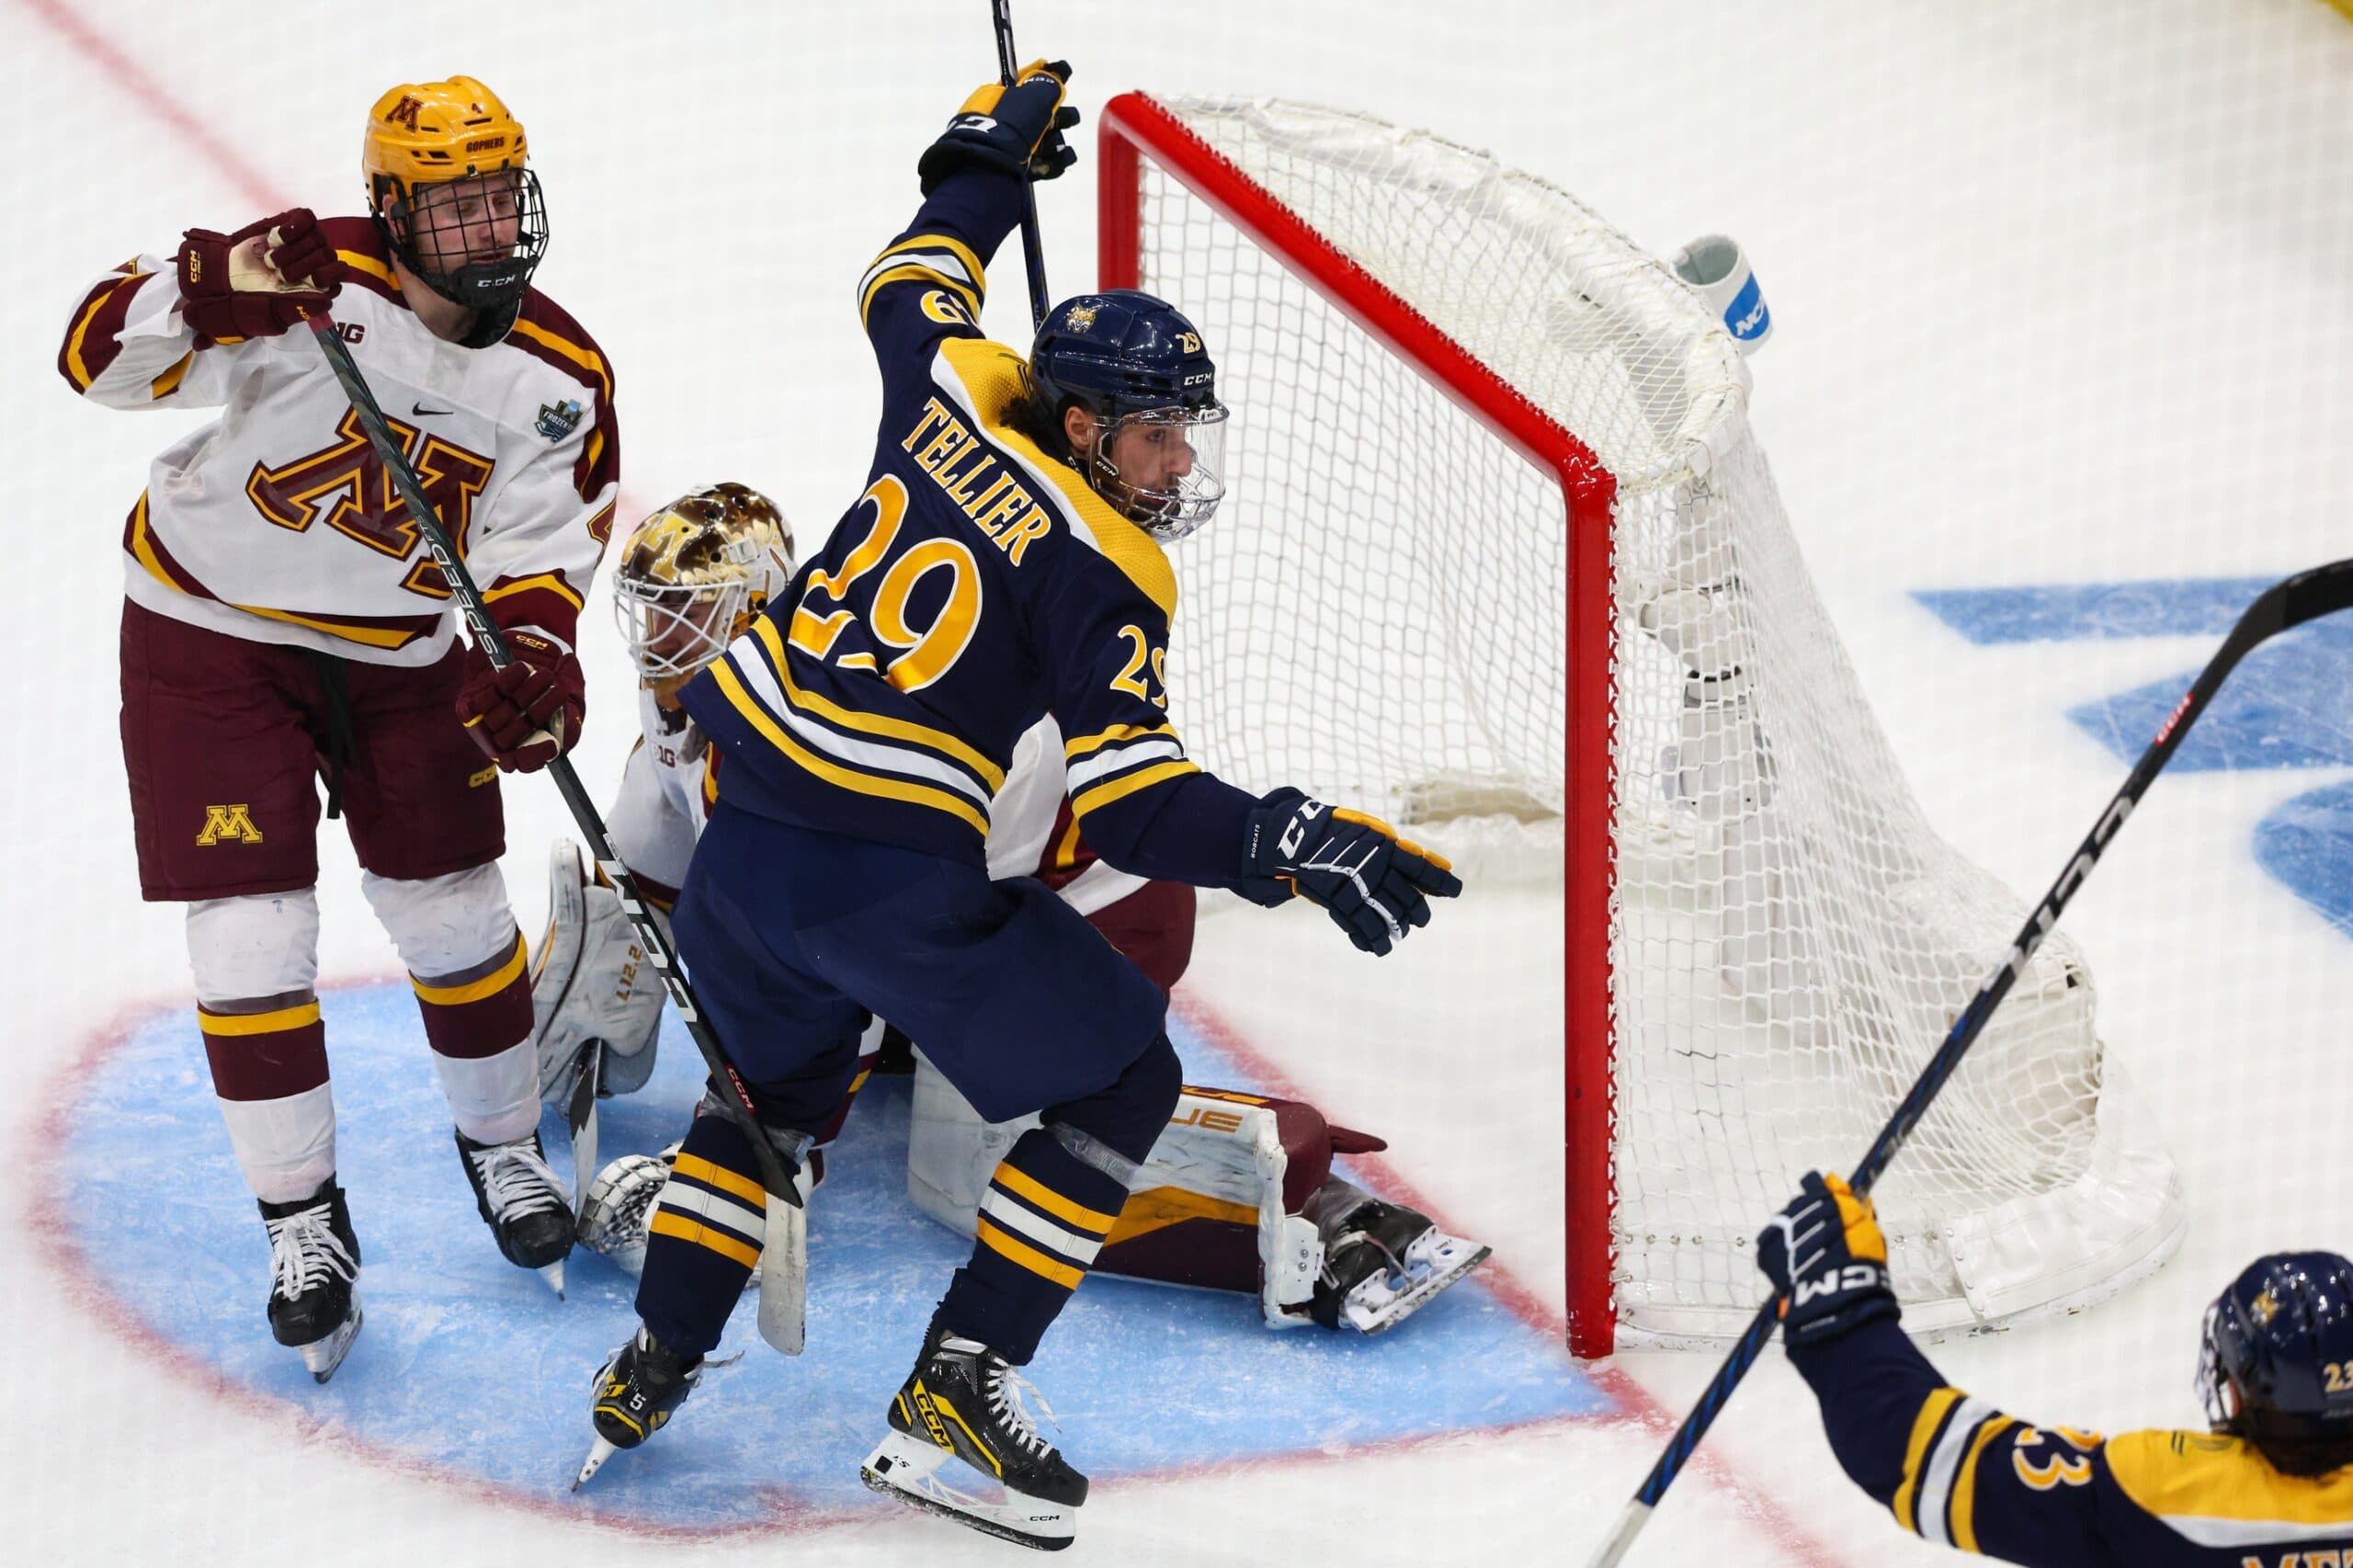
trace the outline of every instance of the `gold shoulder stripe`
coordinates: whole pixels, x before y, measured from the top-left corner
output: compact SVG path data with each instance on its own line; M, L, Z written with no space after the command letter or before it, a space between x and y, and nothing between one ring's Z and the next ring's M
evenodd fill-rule
M1915 1505L1921 1471L1932 1441L1951 1408L1963 1397L1959 1389L1945 1386L1931 1392L1916 1415L1907 1446L1901 1483L1890 1506L1897 1523L1905 1529L1919 1533L1915 1516Z
M986 756L953 734L908 721L849 710L800 687L792 678L781 638L770 618L755 619L753 630L766 649L787 699L795 705L844 728L916 744L946 755L975 772L992 793L1004 788L1005 772Z
M396 294L402 292L397 277L385 263L368 254L338 248L335 255L347 267L373 278L389 288Z
M714 680L726 699L763 738L802 769L835 786L859 793L931 807L959 818L985 838L988 829L987 818L971 803L945 790L892 778L860 773L816 756L788 735L752 699L724 658L710 666Z
M1071 801L1074 819L1082 819L1094 811L1139 791L1181 775L1201 772L1199 765L1188 760L1174 760L1120 776L1085 790Z
M1051 458L1009 423L1006 415L1024 393L1022 357L1004 346L981 338L947 338L938 349L964 387L990 440L1023 459L1058 490L1065 510L1086 528L1097 551L1108 559L1173 622L1179 595L1175 574L1158 543L1099 496L1075 470Z
M612 391L610 376L600 355L518 316L513 324L512 331L524 336L580 366L594 376L602 394L609 400Z

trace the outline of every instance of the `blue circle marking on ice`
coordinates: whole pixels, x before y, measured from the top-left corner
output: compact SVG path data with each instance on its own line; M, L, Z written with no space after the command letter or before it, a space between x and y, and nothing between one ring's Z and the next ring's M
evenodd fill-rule
M2171 772L2205 772L2353 767L2353 613L2322 619L2263 643L2234 672L2168 766ZM1967 639L1980 644L2167 636L2220 639L2271 579L2224 578L1927 591L1914 597ZM2251 846L2258 864L2345 933L2353 937L2353 782L2325 783L2273 809L2256 824ZM2067 716L2122 761L2137 760L2189 686L2202 655L2178 675L2077 706Z
M751 1304L740 1307L720 1354L747 1353L710 1373L675 1421L642 1450L615 1457L575 1498L567 1490L588 1445L590 1381L608 1352L634 1328L633 1281L585 1248L571 1256L566 1301L499 1256L474 1209L407 984L392 981L324 995L338 1117L338 1159L363 1256L364 1330L332 1382L317 1386L265 1324L268 1245L232 1161L192 1018L175 1007L139 1022L72 1090L94 1114L67 1116L54 1192L87 1273L155 1335L230 1381L372 1450L548 1507L661 1530L722 1530L892 1509L862 1487L858 1472L947 1279L971 1245L917 1213L905 1196L906 1079L870 1082L812 1207L809 1353L789 1360L757 1342ZM1554 1340L1507 1311L1474 1276L1382 1337L1264 1328L1255 1299L1096 1278L1076 1294L1029 1372L1060 1415L1059 1441L1081 1469L1106 1479L1614 1411ZM673 1019L659 1067L643 1092L603 1104L601 1154L655 1150L680 1134L699 1090L698 1060ZM1172 1033L1196 1080L1248 1086L1209 1045L1172 1018ZM570 1171L560 1120L545 1128L552 1165Z

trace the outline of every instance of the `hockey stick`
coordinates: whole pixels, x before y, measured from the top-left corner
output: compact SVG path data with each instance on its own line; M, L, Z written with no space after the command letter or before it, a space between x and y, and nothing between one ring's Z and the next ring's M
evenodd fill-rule
M2011 946L1963 1011L1849 1179L1854 1193L1866 1196L1915 1129L2151 783L2166 765L2234 666L2271 636L2353 606L2353 558L2295 574L2268 588L2245 612L2169 716ZM1778 1293L1762 1306L1618 1520L1587 1568L1608 1568L1620 1562L1722 1409L1760 1354L1779 1321L1781 1297Z
M786 1355L801 1355L805 1341L805 1219L802 1192L757 1120L750 1094L699 1007L671 945L657 925L634 880L611 849L600 817L566 757L559 754L546 768L654 962L715 1082L726 1084L733 1093L722 1102L746 1135L760 1166L767 1195L758 1326L762 1338ZM495 670L511 663L505 640L375 400L331 317L323 312L308 320L314 337L460 605L472 637Z
M1038 214L1034 182L1024 173L1022 233L1028 281L1033 314L1033 328L1042 324L1049 309L1049 297L1043 260L1041 234ZM993 18L1003 86L1009 88L1015 84L1017 66L1008 0L992 0Z

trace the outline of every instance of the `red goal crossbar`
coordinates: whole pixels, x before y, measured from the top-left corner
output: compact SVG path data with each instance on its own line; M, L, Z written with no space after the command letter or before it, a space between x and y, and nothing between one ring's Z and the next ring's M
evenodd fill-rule
M1154 163L1526 459L1557 478L1564 501L1568 574L1563 699L1567 705L1564 824L1564 1108L1567 1340L1574 1354L1589 1358L1609 1354L1614 1336L1611 1153L1614 1019L1610 983L1614 787L1611 756L1614 628L1611 585L1613 477L1589 448L1146 95L1131 92L1111 99L1099 120L1098 283L1105 288L1143 288L1142 158Z

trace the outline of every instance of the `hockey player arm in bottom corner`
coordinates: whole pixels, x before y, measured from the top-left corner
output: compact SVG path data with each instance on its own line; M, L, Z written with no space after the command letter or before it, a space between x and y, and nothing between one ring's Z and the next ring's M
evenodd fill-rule
M1783 1295L1782 1332L1790 1362L1816 1394L1830 1446L1849 1478L1892 1512L1898 1524L1932 1542L2040 1568L2133 1563L2147 1568L2218 1561L2186 1542L2171 1553L2162 1524L2126 1551L2103 1522L2103 1492L2094 1473L2106 1442L2096 1432L2029 1426L1949 1385L1899 1326L1900 1306L1889 1282L1886 1244L1869 1199L1856 1197L1842 1178L1808 1173L1802 1192L1758 1237L1758 1264Z

